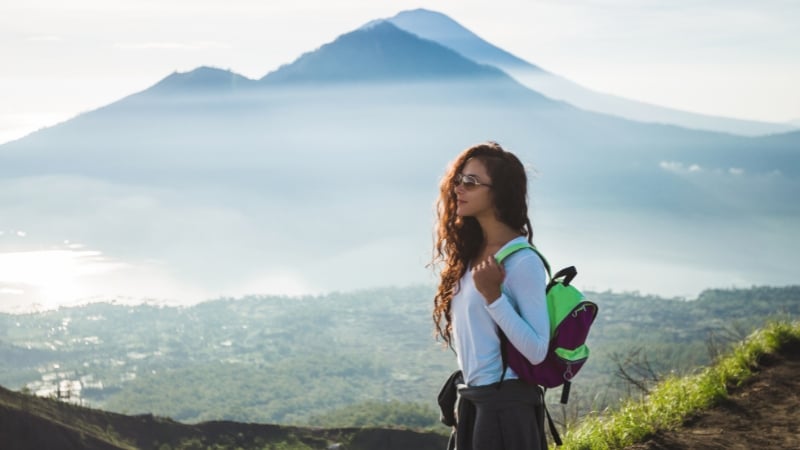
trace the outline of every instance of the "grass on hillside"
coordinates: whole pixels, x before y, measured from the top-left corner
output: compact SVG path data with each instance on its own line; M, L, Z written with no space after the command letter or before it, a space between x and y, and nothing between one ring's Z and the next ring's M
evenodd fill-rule
M692 413L711 406L728 395L727 387L739 385L752 375L759 359L762 355L776 352L787 343L800 340L800 322L772 322L751 335L715 364L694 375L683 377L672 376L660 383L644 401L627 401L618 410L586 418L580 425L566 433L562 448L566 450L602 450L619 449L637 443L658 430L672 429L678 426Z

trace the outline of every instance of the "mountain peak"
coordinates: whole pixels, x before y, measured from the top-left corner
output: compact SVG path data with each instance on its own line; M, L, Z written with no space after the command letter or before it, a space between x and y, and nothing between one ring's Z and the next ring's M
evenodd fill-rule
M478 63L491 65L502 69L511 68L519 68L543 70L489 43L445 14L430 10L420 8L412 10L403 11L386 20L400 28L423 38L437 42Z
M229 92L252 86L255 81L226 69L222 69L208 66L202 66L187 72L180 72L176 71L164 78L151 88L152 91L160 93L182 93L197 92L201 91L206 92Z
M351 32L342 35L312 52L306 53L292 63L284 66L261 79L268 82L336 82L349 81L426 80L459 77L505 77L498 69L481 65L438 43L425 39L401 29L388 20L374 20Z

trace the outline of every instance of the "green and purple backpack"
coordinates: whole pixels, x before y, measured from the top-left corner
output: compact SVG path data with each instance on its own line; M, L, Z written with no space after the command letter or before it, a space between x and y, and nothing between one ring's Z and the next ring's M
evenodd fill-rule
M572 379L582 367L589 356L589 349L585 343L590 329L598 312L597 304L585 299L584 295L570 283L578 273L574 266L567 267L552 275L548 262L535 247L526 242L509 246L496 255L497 262L501 263L510 255L520 250L528 248L534 251L541 259L548 274L549 281L545 291L550 325L550 342L546 358L540 364L531 364L508 340L501 331L501 340L504 368L511 367L521 380L547 388L562 386L561 404L567 402Z
M513 346L501 330L500 332L503 373L500 381L501 385L507 368L511 367L522 381L541 386L545 389L562 386L561 404L567 404L572 380L589 357L589 349L585 342L598 311L597 305L585 299L584 295L570 283L577 274L575 266L566 267L552 276L550 267L546 259L534 246L526 242L512 245L504 249L494 256L500 265L509 256L517 251L529 248L535 252L542 261L547 272L549 281L546 287L546 298L550 327L550 338L548 351L544 360L538 364L533 364ZM541 406L545 413L552 436L557 446L563 445L545 402ZM538 426L543 427L543 422Z

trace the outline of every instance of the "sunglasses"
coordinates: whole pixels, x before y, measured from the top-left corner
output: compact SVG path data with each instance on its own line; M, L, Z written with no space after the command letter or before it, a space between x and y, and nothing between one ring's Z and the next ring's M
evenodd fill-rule
M492 187L492 185L484 183L479 182L477 178L473 175L456 174L454 181L454 186L456 187L462 184L466 190L472 190L480 186Z

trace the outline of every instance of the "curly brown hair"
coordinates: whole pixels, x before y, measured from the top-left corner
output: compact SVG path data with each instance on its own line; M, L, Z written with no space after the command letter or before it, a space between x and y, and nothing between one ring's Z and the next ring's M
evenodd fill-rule
M432 316L435 326L435 334L443 339L446 345L452 345L451 300L459 288L459 281L466 272L470 261L476 258L483 244L483 233L477 220L473 217L461 217L456 214L457 202L454 186L455 177L460 174L467 162L473 158L483 163L492 181L491 189L493 202L498 220L527 237L532 244L533 233L527 210L527 178L523 164L515 155L505 150L495 142L486 142L466 149L454 161L440 183L440 194L436 204L437 214L436 236L433 261L434 265L443 265L440 275L440 282L434 298L434 306Z

